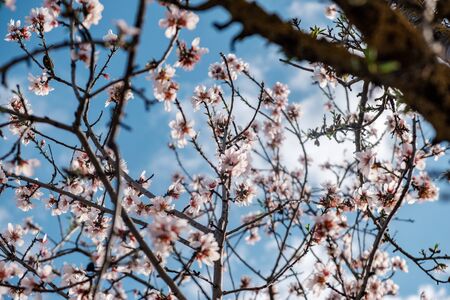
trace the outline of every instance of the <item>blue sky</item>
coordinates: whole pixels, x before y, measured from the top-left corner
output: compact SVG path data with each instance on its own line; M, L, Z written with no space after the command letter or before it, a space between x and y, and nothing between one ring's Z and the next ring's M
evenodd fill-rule
M124 157L132 174L136 176L145 168L148 174L156 173L152 186L153 193L164 192L172 174L177 169L172 155L166 145L170 140L168 122L174 117L174 113L165 113L162 105L153 106L149 112L145 112L143 103L137 97L128 105L125 123L133 128L131 132L121 131L119 139ZM255 37L251 37L236 46L236 54L250 63L251 70L259 80L264 80L270 86L277 81L288 83L292 91L290 101L303 103L312 109L320 109L324 99L317 87L311 84L310 76L283 65L277 59L283 57L274 46L267 45L265 41ZM444 253L450 253L450 228L448 187L441 186L441 201L433 203L410 205L403 206L398 218L415 218L415 223L394 222L390 233L398 231L397 240L413 253L439 242ZM201 46L209 48L209 54L205 55L194 71L188 72L178 70L176 79L180 84L179 98L188 106L190 97L195 86L208 81L207 70L210 63L218 61L220 52L230 52L230 39L239 31L239 25L234 25L220 33L211 26L214 21L224 22L229 18L223 11L217 9L200 15L200 21L195 31L183 31L181 37L189 43L197 36L201 36ZM323 10L326 4L317 2L282 0L278 1L262 1L263 5L285 17L301 17L303 29L315 24L322 25L328 22L323 15ZM67 123L73 117L70 109L76 106L76 99L72 97L70 90L55 85L55 90L50 97L41 98L26 92L35 112L39 115L49 115ZM137 61L141 67L152 58L158 58L164 46L168 41L163 32L157 25L158 21L163 15L163 11L155 5L151 5L147 17ZM136 1L104 1L105 6L102 23L91 28L95 37L100 38L111 28L115 29L114 20L124 19L131 25L137 5ZM396 275L396 281L400 286L401 296L416 294L418 287L423 284L433 284L428 278L411 263L409 263L409 273ZM13 12L4 9L0 9L0 38L6 34L6 24L11 18L24 20L31 8L40 6L40 1L28 0L18 0L17 10ZM26 214L17 211L13 198L2 195L0 205L0 226L4 226L7 222L21 220ZM39 74L39 70L34 66L30 68L23 64L9 72L10 88L16 83L21 83L26 91L28 73ZM63 78L69 78L67 67L69 61L68 50L58 50L53 57L57 71ZM2 38L0 42L0 66L12 57L22 54L17 44L4 42ZM122 74L124 65L123 54L119 54L113 59L108 72L113 79ZM142 77L132 82L136 87L145 88L148 96L152 97L152 88L151 82ZM106 96L102 94L95 99L93 107L94 115L103 109ZM202 165L191 159L192 153L184 150L181 155L190 160L187 165L193 169L202 170ZM65 32L61 27L49 33L49 43L60 40ZM70 158L69 154L57 153L58 162L67 162ZM44 214L35 216L36 220L44 224L51 224ZM449 156L442 158L440 164L433 167L439 169L448 165ZM0 103L6 103L9 94L4 89L0 94ZM244 91L253 92L255 87L245 87ZM332 149L325 149L325 153L332 154ZM174 63L173 54L168 63ZM100 56L100 62L105 57L103 52ZM29 42L30 49L37 46ZM305 122L305 128L312 124ZM320 114L315 119L322 119ZM44 176L39 172L36 176Z

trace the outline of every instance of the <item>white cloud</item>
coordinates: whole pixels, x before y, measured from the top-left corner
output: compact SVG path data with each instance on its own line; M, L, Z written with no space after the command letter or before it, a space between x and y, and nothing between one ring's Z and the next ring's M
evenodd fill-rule
M447 289L443 287L438 287L431 285L423 285L419 287L417 295L412 295L400 297L401 296L392 297L388 297L385 299L390 300L421 300L425 299L430 300L450 300L450 296ZM425 297L427 298L421 298L422 292Z
M286 15L292 18L298 18L302 20L302 23L299 25L303 28L308 28L311 26L316 25L324 28L327 21L325 17L324 13L326 6L326 4L313 1L305 1L293 1L286 11Z

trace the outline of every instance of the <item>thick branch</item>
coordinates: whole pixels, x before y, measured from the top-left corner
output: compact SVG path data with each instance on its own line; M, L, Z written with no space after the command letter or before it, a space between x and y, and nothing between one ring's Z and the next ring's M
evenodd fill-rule
M276 15L267 12L255 3L250 3L244 0L211 0L204 5L193 9L208 9L212 6L221 6L231 14L231 22L217 26L220 30L235 22L239 23L243 26L241 33L235 37L235 41L240 40L252 35L259 35L271 42L280 46L285 54L289 57L314 62L322 62L333 67L339 73L349 73L375 83L389 86L401 90L404 95L404 101L414 109L423 115L433 126L437 133L436 140L450 140L450 72L449 67L437 61L436 56L427 44L421 33L412 26L404 16L393 10L382 0L365 1L364 4L356 6L354 1L340 0L334 0L343 10L348 18L362 33L365 41L371 49L378 50L377 64L394 61L399 64L399 68L393 72L387 73L369 70L369 62L363 58L353 54L336 44L323 40L316 40L306 33L299 31Z

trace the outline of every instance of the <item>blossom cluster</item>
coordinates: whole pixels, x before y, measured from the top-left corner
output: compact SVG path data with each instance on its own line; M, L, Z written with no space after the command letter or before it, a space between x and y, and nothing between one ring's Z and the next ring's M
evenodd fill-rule
M206 294L204 285L210 284L214 294L225 279L217 278L229 273L234 290L230 294L258 297L267 291L272 296L281 288L283 294L312 298L341 299L351 298L378 299L398 293L399 287L394 281L396 271L408 272L407 258L418 264L435 264L424 272L431 276L446 268L438 245L421 252L421 257L416 257L399 246L389 230L389 223L403 206L435 201L439 198L439 188L429 172L429 160L443 158L447 148L417 137L424 134L416 116L403 106L389 87L379 99L368 92L366 102L340 109L337 91L342 84L346 90L351 86L345 77L323 63L314 63L307 70L326 98L326 112L319 128L306 129L307 106L294 100L295 90L279 80L267 85L253 75L249 63L234 54L221 55L207 70L209 79L197 85L185 100L177 74L196 68L209 49L200 46L200 37L187 42L180 38L182 29L194 30L199 22L197 15L174 4L159 3L166 14L159 22L169 43L160 60L150 59L143 68L133 64L126 76L111 80L107 71L111 58L121 52L133 58L142 29L129 25L123 20L115 21L117 31L109 30L99 41L91 39L89 29L100 22L105 6L98 0L78 0L70 2L45 0L42 7L32 9L23 27L20 20L10 20L5 41L16 43L27 52L25 42L35 36L42 45L42 63L28 52L40 73L28 76L28 92L42 100L61 84L73 90L78 102L74 120L66 124L50 117L36 115L19 86L3 110L9 116L3 126L9 129L8 137L16 141L0 162L0 194L10 191L17 208L28 215L46 209L60 229L60 239L54 238L54 229L43 229L31 219L8 224L0 233L0 294L25 299L49 292L59 293L71 299L176 299L176 288L185 289L187 281L199 287L198 292ZM149 105L162 103L167 114L171 141L168 149L174 153L179 169L165 187L159 174L148 175L144 169L136 178L117 148L123 141L110 135L131 112L126 106L138 105L135 96ZM71 23L70 49L71 83L58 72L51 59L54 50L46 44L47 34ZM318 165L315 150L326 139L345 146L345 157L338 162L328 160ZM106 96L105 107L113 105L112 118L118 117L118 125L102 114L94 121L90 119L97 108L95 97ZM135 77L149 73L154 100L148 100ZM254 266L242 244L264 254L263 266ZM87 66L81 72L89 72L87 85L76 82L78 62ZM75 140L56 137L40 123L74 135ZM255 276L242 275L239 289L234 279L235 267L232 263ZM325 10L328 19L335 19L339 9L332 4ZM392 153L388 157L381 152L386 139ZM243 87L254 86L258 91L249 97ZM302 264L310 258L315 268L305 269ZM54 148L67 150L61 156ZM129 281L146 287L129 286ZM190 155L198 157L202 167ZM268 265L272 274L265 275ZM374 123L383 123L381 130Z

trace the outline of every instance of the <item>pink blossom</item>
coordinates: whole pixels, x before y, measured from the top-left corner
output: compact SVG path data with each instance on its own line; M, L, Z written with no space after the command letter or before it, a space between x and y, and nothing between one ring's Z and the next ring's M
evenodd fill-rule
M159 24L160 28L166 28L165 34L167 38L173 37L176 33L178 29L185 28L189 30L194 30L199 20L199 18L195 13L188 11L180 9L174 5L170 5L165 19L160 19Z
M27 21L31 24L31 30L37 32L48 32L58 26L58 22L55 15L48 8L44 7L38 8L33 8L30 13L31 14L27 17Z
M200 85L195 88L194 92L194 96L192 98L192 103L195 111L197 111L198 110L200 105L203 104L207 105L210 104L216 104L220 102L220 96L223 92L219 86L215 86L211 88L207 89L204 85Z
M332 4L332 5L327 6L325 10L325 15L328 19L333 20L336 18L337 13L337 9L336 5Z
M13 11L16 9L16 0L5 0L4 3L4 5L8 8Z
M392 257L391 260L392 268L395 270L400 270L406 273L408 273L408 267L405 260L398 256L394 256L396 257Z
M267 138L268 139L267 144L271 149L274 149L280 147L282 143L285 138L283 131L283 127L282 127L280 122L265 121L264 124L264 133Z
M49 81L50 81L45 72L41 76L35 77L33 75L29 74L28 79L30 83L29 86L29 90L39 96L45 96L49 94L49 92L53 91L54 89L49 85Z
M386 292L384 286L384 285L377 277L373 276L369 278L367 286L367 298L370 299L382 299Z
M220 257L218 244L214 237L215 236L211 233L206 234L206 235L198 233L191 234L189 241L192 247L196 248L196 254L195 258L196 258L199 265L201 267L203 263L207 265L212 266L214 261L217 261Z
M224 153L220 155L219 159L219 163L221 171L229 174L229 175L238 177L239 176L246 171L248 163L247 157L247 153L241 150L237 150L233 148L226 149Z
M118 43L118 37L116 34L115 35L111 29L109 29L106 35L103 36L103 41L107 44L110 49L114 49L115 48L117 43Z
M272 96L277 99L287 99L290 93L290 91L287 85L280 82L276 82L274 86L273 86L271 90L272 92Z
M190 199L189 204L189 208L188 210L191 215L196 216L197 216L202 208L203 204L205 204L208 200L204 195L197 193L193 193L192 197Z
M52 196L51 195L47 201L47 206L48 208L52 208L52 215L55 216L61 215L68 212L70 208L71 200L70 198L66 196L61 196L58 201Z
M90 162L87 154L84 152L77 151L74 156L71 163L71 170L78 173L85 175L94 173L94 168L92 164Z
M97 215L96 217L86 220L85 225L84 231L88 237L90 237L94 243L98 244L104 240L107 236L108 232L108 228L110 227L111 218L105 216Z
M5 173L2 167L3 164L1 160L0 162L0 184L5 184L8 180L8 178L7 178Z
M157 72L153 74L154 82L154 95L156 99L160 102L164 102L164 106L166 111L171 111L171 103L175 101L179 87L179 85L171 79L175 76L175 69L169 65L166 66L159 68Z
M194 121L186 121L185 118L181 112L177 112L176 119L171 121L168 126L172 129L171 132L171 137L177 141L177 145L180 149L187 145L187 142L186 137L194 138L196 134L194 130L193 129Z
M92 60L94 64L96 63L98 59L99 51L92 53L92 47L90 43L88 42L81 43L82 39L78 36L77 35L75 39L78 43L78 47L77 49L72 51L71 54L73 60L79 60L83 62L87 68L91 66L91 62Z
M153 222L148 226L148 230L153 241L153 243L157 251L163 256L168 255L172 248L171 244L176 241L181 233L187 226L187 221L183 219L179 219L168 215L166 216L155 216Z
M43 282L50 282L54 280L57 276L53 272L53 268L50 266L52 265L47 265L43 266L40 266L37 270L37 274Z
M370 149L368 149L368 150L355 153L355 156L358 161L358 169L364 176L368 177L371 171L372 167L375 162L375 158L376 154Z
M29 40L31 36L30 28L26 27L21 27L21 22L20 20L14 21L12 18L8 24L8 33L5 38L5 41L14 41Z
M375 254L372 266L373 270L374 271L376 275L381 276L385 275L388 271L390 268L389 254L385 251L378 250Z
M333 71L328 70L323 67L318 68L320 69L316 69L314 76L314 79L318 82L320 87L323 88L327 87L327 85L332 88L336 87L337 80L335 75Z
M29 295L33 290L34 289L39 287L39 284L35 282L34 278L29 275L22 279L22 287L26 288L25 289L24 292L25 295Z
M228 78L227 73L225 65L221 63L215 63L210 65L208 74L209 76L210 77L216 80L224 80Z
M253 245L259 241L261 240L261 238L259 234L259 231L257 227L256 227L249 229L249 235L245 237L245 240L248 245Z
M327 288L327 284L332 274L333 269L332 271L331 265L325 265L321 263L316 263L315 267L315 271L308 281L308 287L312 289L315 295L319 295L321 292Z
M40 162L36 159L22 160L24 159L18 158L17 159L5 163L4 166L5 171L14 173L15 175L19 175L24 174L24 175L29 177L33 175L34 169L34 168L39 166Z
M59 16L60 12L61 12L60 1L58 0L45 0L43 6L47 8L49 8L48 9L52 15L56 17Z
M334 211L330 211L320 216L316 217L316 222L314 234L314 240L319 243L326 237L329 236L334 237L338 235L341 230L347 226L347 221L345 216L336 214Z
M239 75L241 73L249 70L249 64L240 58L236 57L236 55L231 53L226 55L226 62L231 72L237 75Z
M181 67L186 70L189 71L194 68L195 64L199 62L202 55L208 53L208 49L199 47L200 42L200 38L196 37L192 42L190 48L187 48L186 43L182 41L178 45L177 53L178 57L178 61L173 65L176 67Z
M121 35L125 35L134 36L139 34L140 30L140 29L133 26L128 25L125 20L121 19L120 19L116 21L116 24L119 30L119 32Z
M248 71L249 67L248 63L244 62L242 59L238 58L233 54L228 54L225 59L227 63L223 62L218 63L218 62L211 64L209 68L208 76L216 80L230 80L229 73L231 76L231 80L236 80L238 75L245 71Z
M168 196L174 199L179 199L180 195L186 191L182 183L182 180L180 179L174 179L174 181L169 187L167 191L167 196Z
M240 206L247 206L251 203L253 198L256 194L256 192L254 188L250 182L246 181L247 182L237 183L235 189L235 199L236 203Z
M123 100L127 101L134 98L134 96L131 90L132 89L126 89L128 90L124 91L124 86L125 86L124 82L121 81L109 87L108 91L109 97L106 101L105 103L105 107L109 106L113 102L117 104Z
M434 160L436 161L441 157L445 155L445 149L438 144L434 145L433 145L431 149L431 152L434 156Z
M17 187L15 190L15 194L17 203L17 207L23 211L28 211L33 208L33 206L31 202L31 199L37 199L39 200L43 193L39 190L39 186L34 184L29 184L31 185L26 185Z
M301 105L297 103L293 103L289 105L288 106L286 112L287 115L289 119L293 121L299 119L303 114Z
M97 25L101 19L102 17L102 13L104 9L104 7L100 2L99 0L77 0L77 2L81 4L83 8L84 19L82 23L85 27L89 29L92 25Z
M169 197L155 197L151 199L152 204L151 211L154 214L159 214L163 215L168 211L173 210L174 206L175 205L171 204L172 199Z
M10 223L8 223L7 230L5 234L4 235L6 239L11 245L20 247L24 244L24 240L22 238L25 233L24 232L23 228L19 225L14 225Z
M422 201L436 201L439 196L439 188L433 183L431 179L426 172L422 172L417 176L413 176L412 183L413 188L416 190L416 195L411 199L410 203L414 203L416 199Z
M10 271L9 265L7 265L4 261L0 261L0 282L4 282L10 279L11 273L11 269Z

